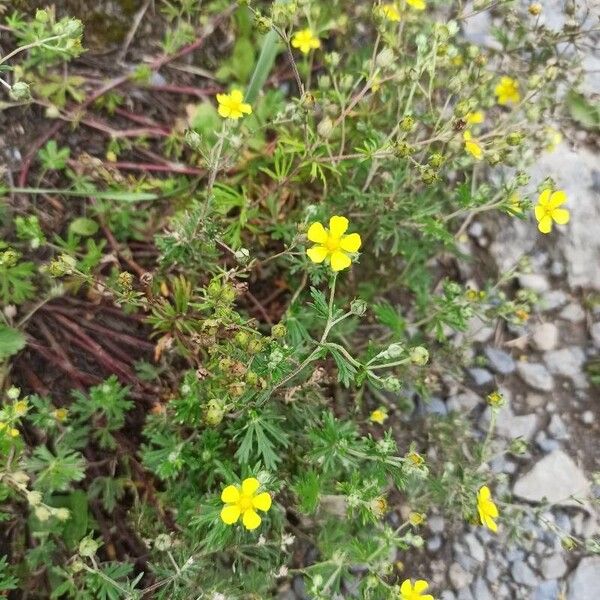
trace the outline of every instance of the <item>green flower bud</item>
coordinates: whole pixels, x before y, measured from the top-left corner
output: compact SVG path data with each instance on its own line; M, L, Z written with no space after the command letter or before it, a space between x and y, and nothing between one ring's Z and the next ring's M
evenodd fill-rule
M172 541L169 535L164 533L157 536L154 541L154 546L157 550L161 551L165 551L169 550L172 546Z
M519 146L522 142L524 138L523 134L520 132L513 132L509 134L508 134L506 138L506 141L509 146Z
M78 551L81 556L89 558L93 557L96 553L99 547L99 543L90 537L85 537L80 541Z
M59 521L64 522L70 519L70 513L69 509L62 507L64 508L59 508L53 509L53 514Z
M333 131L333 121L328 117L324 117L317 126L317 131L320 136L325 139L328 139L331 135Z
M410 359L412 363L421 366L426 365L429 359L429 354L427 349L422 346L417 346L410 349L409 354Z
M271 336L274 338L283 338L287 334L287 330L286 326L282 323L279 323L274 325L271 329Z
M210 400L207 405L204 415L204 420L207 425L214 427L218 425L222 422L225 412L222 406L215 400Z
M193 150L197 152L201 149L202 139L201 135L197 132L192 129L186 129L184 136L184 142Z
M428 185L436 182L439 178L438 174L435 170L428 166L426 166L421 168L420 173L421 178L423 182Z
M383 379L383 386L386 391L393 392L399 392L401 389L401 383L399 379L393 376L389 376Z
M429 164L434 168L439 168L444 163L445 159L443 155L439 153L435 153L430 156L429 160Z
M13 386L8 389L6 393L7 397L11 400L16 400L20 397L21 389L17 387Z
M350 312L355 315L362 316L366 313L368 304L363 300L360 299L356 299L351 302L350 307Z
M29 85L25 82L20 81L12 85L10 92L10 97L14 100L19 102L24 101L31 99L31 94Z
M249 335L246 331L238 331L235 336L234 339L235 343L242 349L247 347L249 340L250 340Z
M264 16L257 12L255 15L254 23L259 33L264 34L268 33L272 29L273 25L272 20Z
M249 341L247 348L248 353L251 354L257 354L261 352L263 348L263 344L262 340L257 338L254 338Z
M410 156L414 152L414 148L409 144L403 141L397 141L392 147L393 152L397 157L404 158Z

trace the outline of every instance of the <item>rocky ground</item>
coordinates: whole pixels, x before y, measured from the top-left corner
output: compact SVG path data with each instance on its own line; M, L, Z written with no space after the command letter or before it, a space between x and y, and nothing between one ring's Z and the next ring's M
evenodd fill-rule
M525 456L506 455L492 462L493 471L500 476L494 495L511 492L514 501L541 512L523 518L524 534L515 539L514 530L506 523L497 536L480 527L467 526L461 531L452 530L442 517L429 517L425 543L431 562L420 576L431 578L441 600L593 600L600 598L600 558L581 545L568 551L560 542L571 536L580 540L600 537L600 385L590 383L589 368L600 356L600 161L593 145L598 142L587 132L570 130L555 151L540 158L531 172L533 185L550 175L568 193L571 223L550 236L538 235L532 219L472 222L466 247L477 261L478 253L489 251L501 273L515 264L521 256L531 257L532 272L519 278L520 288L533 290L541 297L538 309L526 325L501 333L474 320L470 334L479 342L475 366L467 370L471 394L462 393L446 400L446 408L473 412L473 422L483 431L489 419L483 398L491 390L498 387L509 401L498 417L496 452L502 452L514 438L522 437L531 443ZM588 93L600 94L599 55L592 50L582 58L587 68L584 87ZM547 26L559 28L564 20L561 1L543 2ZM488 43L490 22L487 15L471 25L468 34L479 43ZM593 0L588 6L597 22L600 6Z

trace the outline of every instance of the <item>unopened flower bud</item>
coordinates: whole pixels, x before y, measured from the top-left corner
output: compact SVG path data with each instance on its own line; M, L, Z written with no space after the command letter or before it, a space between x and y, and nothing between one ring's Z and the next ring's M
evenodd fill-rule
M14 386L12 386L12 387L8 389L6 393L8 398L11 400L16 400L19 398L21 389Z
M99 544L93 538L89 537L85 537L80 541L78 550L80 555L84 557L90 558L94 556L99 548Z
M506 141L509 146L517 146L521 144L523 140L524 136L521 132L512 132L507 135L506 140Z
M353 315L361 316L365 314L367 309L367 304L364 300L356 299L351 302L350 306L350 310Z
M42 494L38 491L27 491L26 496L27 501L29 505L34 507L40 505L42 501Z
M154 541L154 546L157 550L161 551L165 551L169 550L172 546L172 541L169 535L164 533L157 536Z
M286 326L282 323L276 323L271 329L271 336L274 338L283 338L287 334L287 330Z
M429 355L428 351L425 347L421 346L417 346L410 349L409 353L410 359L412 363L421 366L427 364L429 359Z
M530 4L528 8L528 11L531 15L536 16L540 15L542 11L542 5L539 3L535 2L535 3Z
M41 505L40 505L35 508L34 513L36 517L39 521L44 522L48 520L50 518L51 514L49 510L45 506Z
M320 136L325 139L328 139L331 135L333 131L333 124L332 120L328 117L324 117L317 125L317 131Z
M64 522L70 519L70 513L69 509L62 507L64 508L61 508L53 509L53 514L59 521Z
M386 391L395 392L399 392L401 389L401 384L398 378L390 376L383 379L383 386Z
M375 60L377 67L384 69L392 65L395 60L394 53L391 48L386 47L378 53Z
M12 99L19 102L28 100L31 98L31 94L29 85L26 82L20 81L12 85L11 89L9 94Z
M407 115L402 118L399 124L399 126L402 131L408 132L412 130L415 124L415 119L411 115Z

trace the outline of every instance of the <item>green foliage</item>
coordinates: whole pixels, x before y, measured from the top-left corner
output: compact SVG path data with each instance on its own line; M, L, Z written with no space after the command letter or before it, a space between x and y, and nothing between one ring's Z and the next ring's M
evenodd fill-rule
M310 598L340 598L356 576L357 597L373 600L398 598L395 557L420 549L419 519L406 520L393 529L385 513L438 511L477 523L477 489L492 482L488 466L493 427L483 441L472 434L463 415L421 418L415 406L452 388L470 362L471 342L464 336L474 321L522 324L535 308L535 294L513 291L511 280L528 269L524 262L499 275L482 264L470 282L463 279L467 227L475 214L528 219L527 167L554 140L547 123L567 115L590 130L598 127L594 104L574 90L560 106L560 89L574 89L579 70L562 45L578 43L585 31L554 32L525 19L515 25L516 6L492 2L501 50L477 47L463 37L458 24L468 17L461 2L436 3L418 14L406 6L399 26L366 2L239 3L235 11L224 1L162 0L133 30L136 53L142 64L122 75L101 72L102 88L76 58L81 54L81 23L47 9L30 18L11 13L5 26L16 51L0 61L0 74L9 73L11 103L41 103L53 124L67 119L75 133L57 128L24 172L31 187L16 188L11 174L4 183L0 251L0 360L6 361L37 340L37 316L86 304L85 334L69 331L80 343L63 351L46 331L41 344L55 357L47 384L44 372L15 384L42 390L29 396L8 384L0 413L0 521L10 526L18 567L0 558L0 590L30 588L42 579L52 598L105 599L267 598L289 576L302 575ZM350 253L336 236L327 235L325 261L311 251L315 222L328 226L333 215L349 217L349 232L360 234L361 247ZM239 89L252 111L238 120L222 118L213 90ZM520 101L501 105L495 88L503 75L519 82ZM308 26L320 45L305 56L291 39ZM342 248L351 265L333 273L330 254ZM243 490L254 478L273 503ZM240 520L230 524L223 505L240 507ZM178 76L161 89L152 71ZM482 152L478 157L464 144L467 129ZM107 364L117 365L131 355L131 361L103 380ZM251 505L262 519L255 529L247 527ZM228 486L243 486L239 502L233 493L221 495ZM309 550L316 556L311 565L297 559ZM8 379L23 375L9 367L2 374ZM594 384L598 370L593 361L587 369ZM144 336L143 353L131 342ZM551 180L532 184L556 188Z

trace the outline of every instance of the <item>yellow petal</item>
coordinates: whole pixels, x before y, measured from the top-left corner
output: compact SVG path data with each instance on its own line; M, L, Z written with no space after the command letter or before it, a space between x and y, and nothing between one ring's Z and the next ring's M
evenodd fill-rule
M329 254L329 250L324 246L314 246L306 250L307 255L312 262L317 263L322 263Z
M552 218L548 215L546 215L540 220L538 224L538 228L540 232L546 234L551 232L552 228Z
M484 522L485 526L493 532L496 533L498 529L498 527L496 523L491 517L487 516L484 518Z
M218 103L227 103L229 99L229 96L226 94L217 94L216 97Z
M546 207L550 199L551 193L550 189L545 189L540 195L538 199L539 204Z
M551 215L553 220L558 224L563 225L569 222L570 218L570 214L568 209L557 208L552 211Z
M487 501L484 508L485 513L489 516L493 518L497 518L499 514L498 509L494 502L491 501Z
M413 589L412 583L409 579L405 579L407 580L404 580L399 591L403 594L408 595L412 593Z
M539 204L534 207L534 213L537 220L539 221L545 217L547 213L546 211L546 207L545 207L540 204Z
M223 489L221 496L221 500L226 503L235 503L239 500L240 496L238 487L233 485L229 485Z
M567 199L566 193L562 190L558 190L553 193L550 197L548 204L549 208L553 209L558 207L564 203Z
M252 496L257 491L260 486L260 482L255 478L251 477L252 478L246 478L242 483L242 494L246 496Z
M321 223L317 222L312 223L308 230L307 235L308 239L313 242L319 244L324 244L328 241L328 236L327 232Z
M483 486L479 489L478 496L478 500L482 500L484 501L490 498L491 497L491 493L488 486Z
M231 91L230 96L231 100L236 103L242 103L243 101L243 95L241 91L236 89L235 89Z
M341 249L347 252L354 252L358 251L361 246L362 241L360 235L357 233L347 235L343 236L340 242Z
M413 587L414 591L420 594L421 593L427 590L428 586L428 583L424 580L417 580L414 585Z
M257 495L252 499L252 503L254 507L265 512L269 510L272 504L270 493L264 492Z
M222 521L226 524L230 525L235 523L238 521L240 514L240 507L236 504L224 506L220 514Z
M242 521L244 526L249 530L254 530L260 525L262 520L260 516L253 509L249 509L244 512Z
M228 118L230 117L232 113L231 110L230 106L226 104L219 104L218 109L218 113L221 117Z
M350 266L351 264L351 260L347 255L342 252L338 250L332 253L331 258L331 267L335 272L340 271Z
M242 113L247 114L251 114L252 112L252 108L250 104L246 103L241 103L239 107L239 109Z
M336 238L340 238L345 233L348 228L349 223L347 218L342 216L333 216L330 218L329 225L330 235Z

